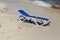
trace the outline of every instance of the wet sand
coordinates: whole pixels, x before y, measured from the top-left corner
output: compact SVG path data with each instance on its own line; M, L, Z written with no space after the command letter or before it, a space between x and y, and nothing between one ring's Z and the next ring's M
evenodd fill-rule
M1 7L0 8L2 11L2 13L0 10L0 40L60 40L60 18L59 20L60 16L60 10L50 8L42 7L41 5L41 7L33 4L33 1L26 1L28 0L24 1L20 3L6 3L4 2L0 3L0 5L6 5ZM25 22L21 23L16 19L19 17L19 13L17 11L18 9L22 9L26 11L30 14L33 15L46 17L50 19L51 20L51 24L50 25L45 27L43 26L37 26L32 24L24 23Z

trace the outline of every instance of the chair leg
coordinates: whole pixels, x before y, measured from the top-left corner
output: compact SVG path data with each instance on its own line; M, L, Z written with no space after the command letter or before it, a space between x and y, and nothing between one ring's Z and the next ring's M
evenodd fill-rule
M21 16L20 15L18 19L21 24L23 21L21 21L21 17L22 17L25 19L21 14Z
M50 24L50 21L41 21L44 23L41 25L46 26Z
M24 22L26 19L23 20L23 21Z
M33 18L33 20L38 27L38 24Z
M22 22L20 18L17 19L21 24Z

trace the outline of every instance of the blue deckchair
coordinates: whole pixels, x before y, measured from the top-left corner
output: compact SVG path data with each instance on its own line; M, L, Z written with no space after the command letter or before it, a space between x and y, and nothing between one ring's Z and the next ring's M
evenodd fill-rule
M44 20L48 21L50 19L41 17L36 16L32 16L28 14L24 11L23 10L19 10L17 11L21 13L20 14L24 15L23 16L35 18Z
M22 16L26 18L27 17L34 20L37 25L39 24L37 24L35 19L40 19L46 21L50 22L49 21L49 19L47 18L40 17L36 16L32 16L27 13L26 12L22 10L18 10L18 11Z

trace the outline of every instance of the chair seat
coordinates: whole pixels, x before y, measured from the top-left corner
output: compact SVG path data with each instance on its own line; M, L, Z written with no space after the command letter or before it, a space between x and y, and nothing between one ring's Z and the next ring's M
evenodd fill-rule
M31 16L29 17L40 19L48 21L50 19L41 17L35 16Z

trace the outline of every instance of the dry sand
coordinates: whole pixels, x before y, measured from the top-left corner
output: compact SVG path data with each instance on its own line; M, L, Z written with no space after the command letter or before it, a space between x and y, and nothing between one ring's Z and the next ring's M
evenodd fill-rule
M60 10L49 8L42 7L32 4L32 1L24 1L20 3L6 3L0 2L0 7L1 5L0 10L0 40L60 40ZM17 19L19 15L17 11L18 9L22 9L25 10L32 15L41 16L49 18L51 20L51 24L50 25L45 27L43 26L38 26L26 23L19 23L19 21Z

